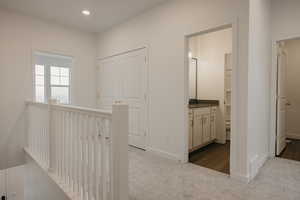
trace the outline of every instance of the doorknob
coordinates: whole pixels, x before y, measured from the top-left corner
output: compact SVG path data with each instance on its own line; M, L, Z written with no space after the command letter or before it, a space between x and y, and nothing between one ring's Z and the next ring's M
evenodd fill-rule
M291 106L291 104L288 100L286 103L286 106Z

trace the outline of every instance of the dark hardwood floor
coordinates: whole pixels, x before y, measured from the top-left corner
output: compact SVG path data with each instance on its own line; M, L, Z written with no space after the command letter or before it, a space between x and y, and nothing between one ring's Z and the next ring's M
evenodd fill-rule
M292 142L287 143L287 146L286 147L279 157L292 160L299 161L300 161L300 140L289 140Z
M230 161L230 143L228 140L226 144L221 144L213 143L209 145L194 152L190 153L189 157L189 161L194 164L207 168L215 170L224 173L229 174L229 169L230 169L229 165Z

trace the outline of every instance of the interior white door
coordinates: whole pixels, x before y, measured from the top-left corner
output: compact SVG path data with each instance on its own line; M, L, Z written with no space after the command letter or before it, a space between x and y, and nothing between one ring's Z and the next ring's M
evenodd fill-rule
M286 81L286 73L287 57L284 51L280 48L279 48L277 64L278 68L277 73L277 126L276 147L276 155L280 155L280 154L286 146L286 104L287 102L285 85Z
M129 144L145 150L146 145L147 123L147 59L146 48L138 50L104 59L99 62L98 79L98 107L102 109L110 109L114 103L119 103L121 102L129 105Z

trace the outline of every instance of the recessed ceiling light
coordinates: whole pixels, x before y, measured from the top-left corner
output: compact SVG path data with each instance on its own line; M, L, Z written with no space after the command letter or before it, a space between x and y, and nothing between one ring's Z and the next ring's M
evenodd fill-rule
M82 14L87 16L91 14L89 10L84 10L83 9Z

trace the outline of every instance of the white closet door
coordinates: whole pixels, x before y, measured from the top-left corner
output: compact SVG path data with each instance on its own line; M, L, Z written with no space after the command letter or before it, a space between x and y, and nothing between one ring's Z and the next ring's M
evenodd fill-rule
M98 75L98 106L102 109L110 109L113 103L121 102L129 105L129 144L145 150L146 144L146 140L145 138L147 130L146 122L147 120L147 77L146 50L143 49L115 56L100 61Z
M286 102L287 102L285 86L286 80L286 70L287 58L285 53L283 52L279 52L278 57L278 76L277 85L278 83L277 90L277 136L276 141L277 145L276 150L276 155L280 155L280 154L286 146Z

